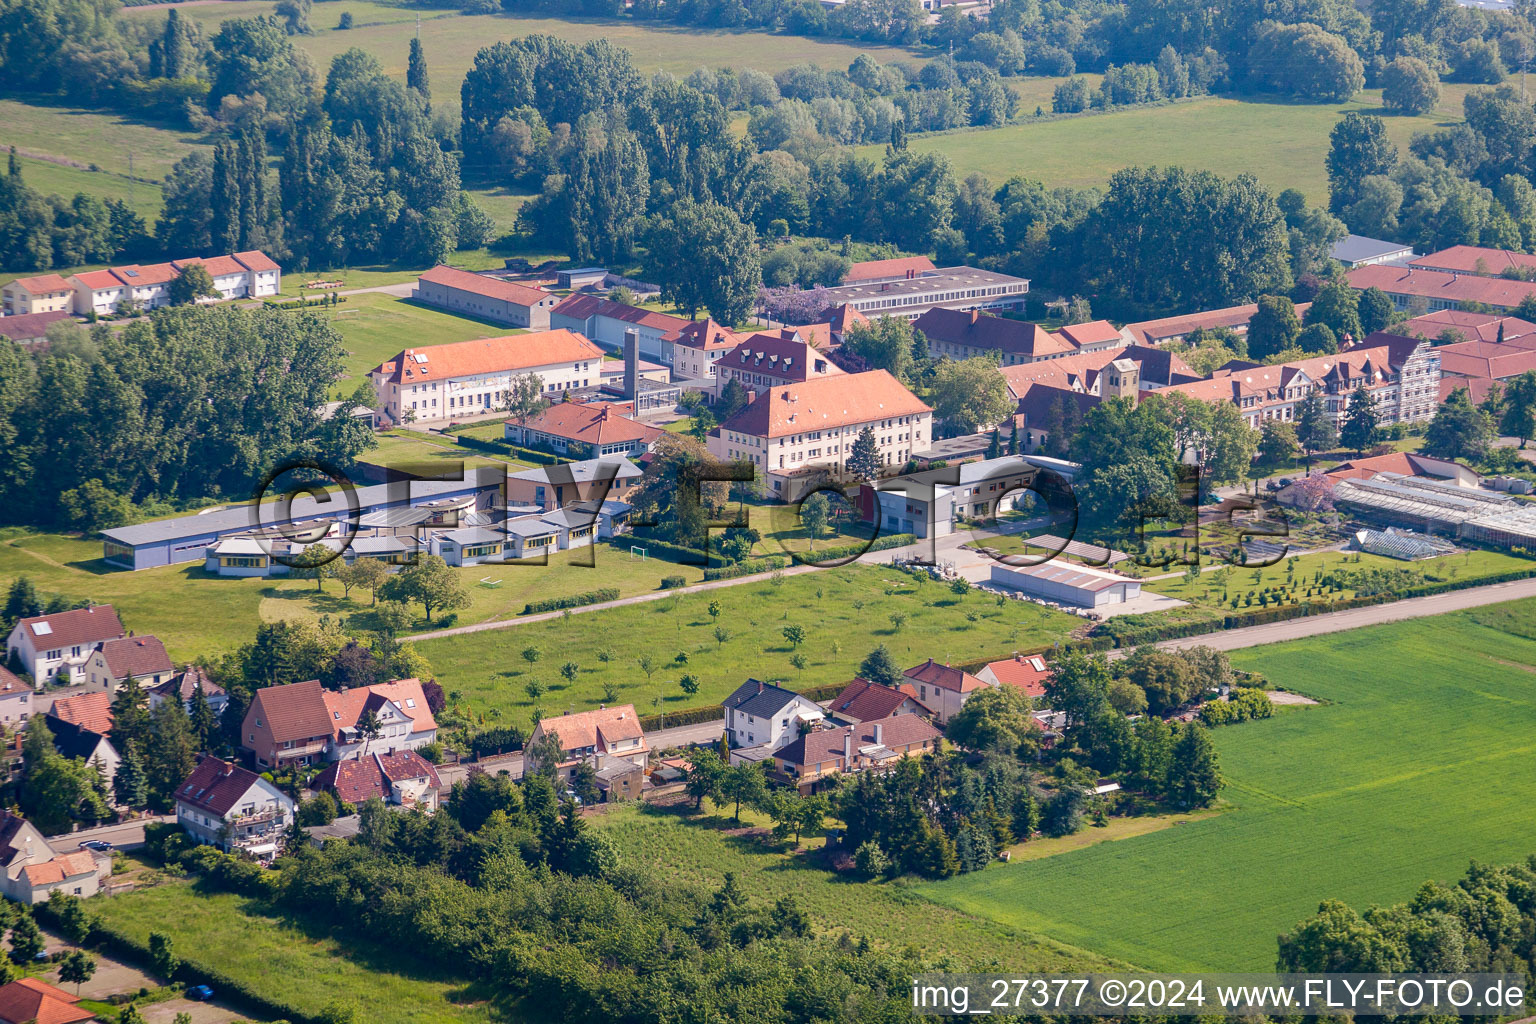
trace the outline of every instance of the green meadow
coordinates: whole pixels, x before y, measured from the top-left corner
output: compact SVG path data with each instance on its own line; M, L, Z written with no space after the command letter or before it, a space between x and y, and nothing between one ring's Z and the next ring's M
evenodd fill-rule
M1525 601L1235 652L1233 662L1326 703L1282 711L1270 720L1220 728L1214 734L1227 784L1228 812L1147 835L916 887L933 902L1155 970L1267 970L1273 965L1277 935L1289 930L1330 897L1359 908L1408 900L1425 880L1458 878L1472 859L1491 863L1522 859L1536 850L1536 778L1530 770L1536 743L1536 601Z

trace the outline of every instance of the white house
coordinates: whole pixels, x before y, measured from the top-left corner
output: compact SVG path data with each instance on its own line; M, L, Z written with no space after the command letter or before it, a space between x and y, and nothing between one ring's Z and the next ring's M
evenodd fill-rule
M436 740L437 726L419 680L412 678L341 691L323 691L323 699L333 730L325 755L328 761L347 760L370 754L415 750ZM371 737L365 734L364 723L370 712L378 718L379 733Z
M48 312L69 311L73 304L73 291L68 282L58 274L46 274L38 276L19 278L0 288L0 299L3 303L3 315L8 316Z
M175 794L176 817L183 830L198 843L217 846L229 852L244 851L259 860L270 860L280 852L284 833L295 811L294 802L273 784L243 768L209 755L204 757Z
M7 639L7 657L18 657L24 670L39 685L55 678L60 671L68 671L72 677L81 672L94 655L98 645L124 636L125 632L112 605L100 605L89 608L21 619L13 628Z
M724 700L726 736L731 748L732 763L739 763L743 760L760 760L797 739L802 727L823 721L827 716L819 705L798 693L750 678Z
M432 812L438 808L438 789L441 783L433 765L412 750L389 753L369 752L366 757L336 762L327 767L312 783L312 789L332 792L340 801L357 806L372 797L377 797L387 804Z
M963 706L973 693L988 688L989 684L968 672L929 659L926 663L907 670L904 674L907 683L917 690L918 699L933 711L935 720L941 724L947 723Z
M24 723L49 702L44 698L38 697L33 688L3 666L0 666L0 725L7 729L16 727Z
M536 751L546 736L553 736L563 755L557 770L561 779L568 779L575 766L585 760L593 761L595 767L602 767L605 758L621 758L644 770L648 760L649 746L633 705L622 705L583 712L542 718L525 744L525 772L537 770L538 763Z
M57 855L40 831L25 819L7 810L0 810L0 864L3 868L3 884L5 897L29 905L47 902L49 895L56 890L83 897L95 895L99 891L101 879L111 873L111 858L83 850Z
M611 350L622 351L625 333L632 330L638 334L638 353L641 358L653 361L670 369L676 366L674 347L682 338L682 334L693 322L686 319L613 301L588 294L577 294L564 299L550 311L550 327L577 332Z

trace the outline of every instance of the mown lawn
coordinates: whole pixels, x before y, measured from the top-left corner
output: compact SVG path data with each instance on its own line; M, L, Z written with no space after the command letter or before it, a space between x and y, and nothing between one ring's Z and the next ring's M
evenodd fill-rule
M943 152L960 178L977 170L998 184L1015 175L1043 181L1047 186L1091 186L1104 184L1115 171L1127 166L1174 165L1209 170L1227 176L1251 172L1275 192L1291 187L1301 189L1313 203L1325 203L1328 194L1324 164L1331 127L1348 111L1380 112L1379 95L1369 92L1345 104L1299 104L1219 97L975 131L913 136L908 144L914 152ZM1389 136L1404 150L1414 132L1430 130L1447 118L1439 116L1383 118ZM881 146L862 148L864 155L879 158ZM1451 120L1460 120L1459 108Z
M907 575L877 566L853 565L686 595L502 629L422 641L416 647L429 660L444 686L459 691L467 713L488 723L528 725L535 702L524 691L531 678L548 688L538 702L546 714L586 710L603 702L605 685L612 684L620 702L632 702L646 712L716 704L749 677L780 681L795 689L849 680L868 651L884 643L903 667L918 664L929 657L956 662L1008 656L1012 651L1060 640L1080 620L1020 601L1001 605L977 590L960 599L935 583L916 589ZM573 578L571 591L612 585L628 567L620 553L600 548L598 570L570 570L591 575L590 585ZM782 633L786 626L803 626L807 636L798 649L807 664L799 671L789 660L796 650ZM678 682L687 673L700 683L696 695L685 695ZM575 681L567 684L559 669L568 661L580 668ZM531 667L521 655L525 648L538 648L539 658ZM729 634L723 645L713 635L717 624ZM638 662L643 654L653 659L649 675ZM721 605L717 620L707 613L711 601ZM894 613L906 617L899 630L889 617ZM668 571L693 577L688 570L668 564Z
M1536 849L1536 778L1529 769L1536 750L1536 602L1530 600L1235 652L1234 663L1263 673L1273 682L1331 703L1281 712L1269 720L1218 729L1214 734L1227 784L1222 796L1234 809L1209 819L1034 862L1006 865L916 889L930 900L1157 970L1266 970L1273 965L1277 938L1331 897L1359 908L1408 900L1425 880L1459 878L1470 859L1493 863L1524 858Z
M318 1016L329 1004L354 1002L370 1024L434 1024L439 1021L485 1022L494 1019L484 1004L468 993L466 981L405 972L415 961L409 955L314 935L289 923L257 901L231 893L204 893L187 881L169 881L162 884L92 901L92 906L106 926L143 944L154 929L170 936L178 956L191 963L202 964Z
M343 304L325 308L325 315L341 335L346 349L345 377L337 386L337 391L348 391L373 368L407 348L420 348L481 338L496 337L524 332L491 322L444 312L386 293L368 293L348 296ZM298 282L289 281L287 286L293 288Z
M967 969L1104 970L1114 967L1105 958L977 916L937 907L914 897L906 883L868 884L827 871L765 836L739 834L729 806L718 808L706 801L704 813L646 809L627 803L588 820L614 840L623 858L643 863L672 883L694 885L706 894L718 888L729 870L755 902L768 905L785 895L793 895L821 935L861 937L880 947L914 947L929 956L947 956ZM763 816L744 811L743 823L762 828L768 824ZM806 850L822 848L824 837L802 837Z

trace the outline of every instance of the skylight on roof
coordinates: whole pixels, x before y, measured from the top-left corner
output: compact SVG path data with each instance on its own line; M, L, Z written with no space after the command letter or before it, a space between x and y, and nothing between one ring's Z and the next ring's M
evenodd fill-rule
M44 636L51 635L52 631L51 624L46 621L42 621L33 624L32 627L35 635Z

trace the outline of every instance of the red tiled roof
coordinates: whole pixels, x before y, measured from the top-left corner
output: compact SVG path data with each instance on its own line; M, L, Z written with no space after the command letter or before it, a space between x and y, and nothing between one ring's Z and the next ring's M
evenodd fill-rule
M975 676L958 668L938 663L930 658L927 662L910 669L904 673L904 677L942 689L958 693L968 693L978 689L988 687L986 683Z
M680 330L674 344L705 351L729 350L742 342L743 336L727 329L711 318L691 322Z
M841 375L845 372L806 340L798 340L790 331L790 338L778 332L762 332L751 335L731 351L722 356L718 365L772 376L793 381L803 381L810 378Z
M565 752L590 747L599 747L599 752L621 739L641 739L639 750L645 750L644 733L632 703L585 712L542 718L536 728L544 734L554 734Z
M940 341L986 351L993 351L1036 358L1074 352L1076 348L1071 341L1050 333L1037 324L985 314L975 310L968 311L936 307L928 310L915 320L913 326L929 337Z
M251 788L260 782L259 776L239 766L206 754L175 793L175 800L222 817L243 800Z
M913 256L856 263L853 264L841 283L848 284L897 277L912 276L937 269L931 258L924 256Z
M206 698L210 699L227 694L225 689L211 680L203 671L195 666L191 666L155 688L157 692L167 697L175 696L184 702L191 700L196 689L200 685Z
M443 265L438 265L420 275L422 281L524 306L534 306L541 302L555 297L553 293L513 282L460 270Z
M1210 329L1221 327L1245 330L1258 306L1254 303L1213 310L1167 317L1128 324L1125 329L1133 335L1133 340L1142 344L1153 345L1171 338L1182 337L1200 328ZM1300 319L1310 307L1310 303L1296 304L1296 314Z
M902 705L909 700L925 713L932 711L917 698L915 688L908 684L898 689L875 683L857 676L827 705L830 711L840 716L860 721L870 721L884 719L895 714Z
M1080 348L1089 345L1115 342L1121 340L1121 331L1106 320L1096 320L1084 323L1063 326L1055 333L1065 338L1075 346Z
M107 641L102 645L101 652L114 678L136 677L171 672L174 667L161 641L153 635L141 635Z
M1450 302L1474 301L1498 308L1513 309L1527 296L1536 295L1536 283L1380 265L1357 267L1346 272L1345 277L1351 286L1360 290L1376 287L1389 294L1398 294Z
M484 339L406 350L371 370L392 382L406 384L563 364L585 360L601 360L603 353L599 347L578 333L563 329Z
M72 290L68 282L61 276L57 274L47 274L17 279L13 283L33 295Z
M1506 379L1536 368L1536 349L1512 345L1507 342L1502 345L1490 342L1471 341L1437 347L1436 352L1440 357L1442 374L1470 378Z
M1043 657L1038 655L1016 655L1012 658L993 662L985 666L1000 683L1019 689L1032 698L1045 696L1044 681L1050 677L1051 671Z
M1497 313L1485 313L1446 309L1416 317L1394 326L1394 331L1404 335L1415 336L1420 334L1432 339L1448 328L1456 332L1466 341L1496 342L1502 325L1505 344L1536 334L1536 324L1515 317Z
M1017 412L1023 416L1023 427L1043 430L1051 419L1054 410L1060 407L1062 402L1076 405L1080 420L1102 400L1098 396L1051 385L1047 383L1031 383L1022 386L1024 391L1017 393Z
M527 429L589 444L597 445L639 441L648 444L663 433L661 429L648 426L613 412L609 403L589 404L577 402L559 402L549 406L528 420ZM506 423L521 425L513 418Z
M686 319L585 294L576 294L567 298L554 307L551 312L577 319L585 320L597 315L626 322L640 324L660 331L665 339L675 340L679 333L692 322Z
M130 265L111 268L111 272L123 283L138 286L144 286L168 283L179 276L179 271L171 262L147 265Z
M1000 370L1015 397L1021 397L1030 385L1043 384L1068 390L1091 391L1098 374L1104 367L1122 356L1121 350L1106 349L1005 367Z
M292 740L303 740L329 735L332 731L322 688L318 680L310 680L296 683L256 689L247 715L253 714L265 723L277 744Z
M74 275L74 279L92 290L103 290L123 287L122 283L111 270L105 270L83 272Z
M780 437L816 430L873 422L889 418L932 412L931 408L917 398L887 371L882 369L855 374L819 377L807 381L774 386L723 424L720 429L761 437Z
M850 738L855 757L860 748L874 744L874 730L877 725L881 731L880 744L893 749L938 740L940 731L921 716L908 714L867 721L843 728L814 730L803 735L773 755L793 765L810 765L840 759L845 749L845 740Z
M1409 265L1415 268L1497 276L1507 268L1527 270L1536 269L1536 256L1509 250L1462 245L1457 245L1409 261ZM1477 268L1480 261L1483 265L1482 269Z
M99 605L86 609L75 609L58 613L21 619L15 628L21 629L32 641L34 649L40 650L79 645L89 645L123 636L125 632L112 605Z
M173 266L179 271L184 271L188 266L202 264L213 278L245 274L249 269L232 255L224 255L207 258L192 257L173 261Z
M97 869L94 857L88 851L79 851L58 855L46 862L31 864L24 867L22 873L31 887L62 883L66 878L73 878L96 873Z
M419 680L413 677L374 685L368 688L374 693L395 702L406 716L413 720L413 733L436 730L437 724L429 707Z
M55 700L48 715L100 735L109 735L113 722L111 709L112 695L105 691L79 694Z
M267 256L264 252L257 250L233 253L234 258L253 272L280 271L280 266Z
M31 978L25 978L0 986L0 1020L8 1024L71 1024L97 1019L94 1013L77 1005L74 997L63 990Z
M866 324L870 321L865 315L850 304L845 303L823 310L819 318L827 321L832 331L839 334L844 334L853 326L857 324Z
M0 696L6 696L18 692L31 692L32 688L17 676L2 665L0 665Z
M372 753L362 758L334 762L313 781L312 788L319 790L333 790L339 799L357 805L374 796L388 800L392 783L424 778L433 789L442 785L433 765L414 751L398 751L384 754Z
M44 337L48 327L56 322L73 319L70 311L56 310L54 311L25 314L16 314L0 317L0 336L7 337L16 342L28 341Z

